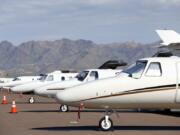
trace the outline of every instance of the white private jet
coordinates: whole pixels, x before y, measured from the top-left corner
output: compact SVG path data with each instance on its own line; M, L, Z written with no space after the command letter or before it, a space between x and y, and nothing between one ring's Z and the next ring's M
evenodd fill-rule
M0 85L2 83L6 83L12 81L14 79L12 78L0 78Z
M44 87L41 87L37 89L33 92L36 92L34 93L41 96L50 97L54 98L57 92L60 91L61 91L67 88L82 84L88 82L100 79L106 78L113 77L119 74L121 71L120 69L114 70L117 66L125 66L126 64L125 62L121 61L109 61L107 62L97 69L88 69L80 72L74 79L67 81L56 83L51 84ZM69 109L67 105L61 105L60 107L60 111L65 112L67 112ZM112 69L107 69L109 68L114 68Z
M13 87L27 83L34 81L36 81L40 79L42 77L40 76L21 76L17 77L15 77L15 78L11 80L13 81L9 81L4 83L0 83L0 87L4 89L9 89Z
M140 59L134 64L125 70L122 71L119 76L90 82L77 86L69 88L65 90L58 92L56 95L57 100L62 104L66 104L72 106L79 107L79 111L83 107L93 109L105 109L105 115L99 122L99 126L102 130L106 131L110 130L113 126L113 122L110 118L110 114L108 112L113 111L111 112L116 112L116 109L136 109L140 108L149 109L153 108L156 109L167 109L180 108L180 57L174 56L167 57L156 57Z
M16 86L11 88L11 91L17 93L28 93L32 92L33 94L33 91L37 88L51 84L57 82L61 82L67 80L69 80L73 78L78 74L74 72L64 71L55 71L51 73L47 73L49 74L43 76L40 80L31 82ZM30 97L29 99L29 103L34 103L35 101L34 97Z

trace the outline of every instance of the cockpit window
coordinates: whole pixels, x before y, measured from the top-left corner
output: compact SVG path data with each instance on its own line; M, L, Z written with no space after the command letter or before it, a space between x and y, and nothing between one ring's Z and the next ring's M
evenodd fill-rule
M90 71L83 71L79 73L76 77L79 81L83 81L87 76L89 72Z
M47 75L44 75L39 78L40 81L44 81L47 77Z
M46 79L46 81L53 81L54 79L53 75L48 75Z
M162 71L161 66L159 62L154 62L150 63L150 64L147 70L145 75L148 76L154 77L158 77L162 75Z
M21 79L17 77L12 80L14 81L20 81Z
M98 79L98 72L97 71L93 71L90 73L90 77L93 77L95 80Z
M123 73L125 73L129 74L129 77L132 77L137 79L140 78L147 64L147 61L137 61L135 65L130 66L130 67L123 71Z

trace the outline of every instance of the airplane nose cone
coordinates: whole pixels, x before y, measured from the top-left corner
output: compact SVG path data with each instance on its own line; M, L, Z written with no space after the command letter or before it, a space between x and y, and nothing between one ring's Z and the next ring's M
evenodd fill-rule
M20 92L18 85L17 87L15 87L11 88L11 91L14 92Z
M21 85L13 87L11 89L12 92L18 92L16 93L21 92L30 92L31 91L30 87L29 87L25 85Z
M34 92L36 95L43 96L49 96L46 94L48 94L46 90L46 88L38 88L34 90Z
M42 89L35 89L34 92L35 94L40 95L44 92L43 91Z
M56 95L56 98L58 102L63 103L70 101L68 100L68 96L65 91L60 91L62 92L58 92Z
M1 89L4 85L4 83L0 83L0 87Z

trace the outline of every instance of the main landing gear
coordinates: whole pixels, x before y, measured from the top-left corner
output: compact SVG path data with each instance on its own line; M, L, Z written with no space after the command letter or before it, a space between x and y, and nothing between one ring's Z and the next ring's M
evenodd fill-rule
M99 124L99 128L103 131L108 131L113 130L113 122L110 118L110 115L113 113L115 113L118 119L119 117L119 116L117 112L115 111L117 110L106 110L105 115L104 117L100 119Z
M63 112L68 112L69 111L69 107L66 105L61 105L60 107L60 111Z
M112 130L113 126L113 122L112 121L107 114L105 117L101 118L99 122L99 126L102 131L107 131Z
M30 97L29 100L30 105L31 104L35 103L35 101L34 97Z

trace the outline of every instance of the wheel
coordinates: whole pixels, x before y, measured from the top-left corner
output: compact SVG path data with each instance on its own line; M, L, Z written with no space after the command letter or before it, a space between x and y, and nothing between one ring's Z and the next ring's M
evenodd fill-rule
M29 99L29 103L32 104L35 102L34 97L30 97Z
M106 116L102 118L101 118L99 122L99 127L100 127L102 131L108 131L112 129L113 125L113 123L111 119L110 118L106 118ZM108 116L107 115L107 117L108 117Z
M63 112L68 112L69 111L69 107L66 105L61 105L60 107L60 111Z

